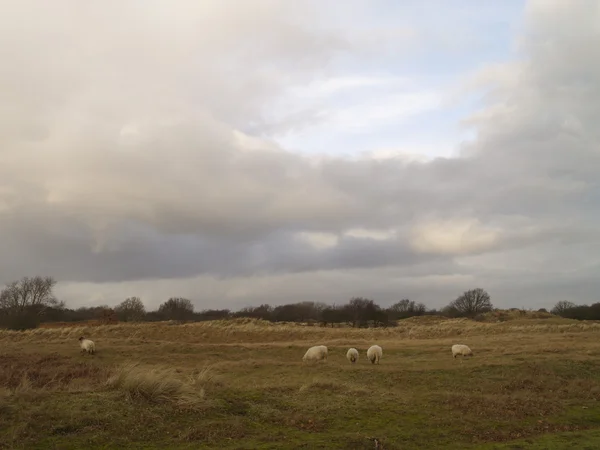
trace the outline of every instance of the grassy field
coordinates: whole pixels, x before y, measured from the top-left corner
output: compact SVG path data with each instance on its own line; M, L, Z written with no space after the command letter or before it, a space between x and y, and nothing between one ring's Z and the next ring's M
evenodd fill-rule
M600 324L552 318L518 318L497 323L428 317L401 321L398 328L378 329L327 328L238 320L179 325L170 323L36 329L25 332L0 331L0 448L22 449L167 448L198 449L375 449L375 438L383 449L600 449ZM327 363L304 364L301 359L307 347L321 343L331 349ZM466 343L476 355L463 361L452 358L450 348L453 343ZM96 341L97 355L80 355L77 338L82 334ZM375 342L384 348L380 366L368 364L365 350ZM360 350L360 360L353 366L345 358L346 350L352 346Z

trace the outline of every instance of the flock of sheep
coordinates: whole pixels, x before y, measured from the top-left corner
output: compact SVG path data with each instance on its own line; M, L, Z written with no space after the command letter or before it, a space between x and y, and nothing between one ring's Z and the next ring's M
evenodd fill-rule
M308 349L302 359L304 361L316 361L327 360L328 352L328 348L322 344L318 346L314 346ZM367 359L373 364L378 364L383 355L382 348L378 345L372 345L367 351ZM473 357L473 352L467 345L461 344L456 344L451 347L453 358L455 358L460 355L464 357L466 356ZM357 349L351 348L346 352L346 357L352 364L356 363L359 357L359 353Z
M322 345L309 348L303 357L303 361L314 361L327 360L328 352L328 348L323 345ZM372 345L367 351L367 358L374 364L378 364L382 356L382 348L377 345ZM354 348L350 348L345 356L351 363L355 363L358 360L359 354L358 350Z
M302 358L303 361L314 361L327 360L328 352L328 348L323 345L310 347ZM372 345L367 351L367 359L373 364L378 364L383 354L382 348L378 345ZM467 345L461 344L456 344L451 347L453 357L455 358L460 355L464 357L467 356L473 356L473 352ZM79 339L81 351L83 353L95 354L95 344L93 341L82 336ZM359 353L357 349L351 347L346 354L346 358L352 363L356 363L359 357Z

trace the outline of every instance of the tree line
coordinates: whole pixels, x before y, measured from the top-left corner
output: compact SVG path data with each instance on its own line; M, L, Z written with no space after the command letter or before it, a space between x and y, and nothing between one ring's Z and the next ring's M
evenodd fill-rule
M600 302L589 305L578 305L569 301L559 301L550 312L561 317L566 318L580 320L600 320Z
M179 321L200 321L246 317L266 320L274 322L298 322L318 324L322 326L333 326L344 324L354 327L374 327L393 326L397 320L426 315L443 315L449 317L467 317L474 318L494 309L490 296L484 289L478 288L465 291L441 310L429 309L423 304L407 299L400 300L386 308L380 306L374 300L361 297L353 297L346 303L329 305L324 303L308 301L277 306L263 304L234 311L227 309L211 309L196 311L190 299L179 297L170 298L160 305L157 310L147 311L143 301L138 297L129 297L114 307L106 305L90 307L69 308L54 296L55 278L37 276L24 278L7 284L0 294L0 327L15 329L34 328L45 322L74 322L95 320L104 323L174 320Z

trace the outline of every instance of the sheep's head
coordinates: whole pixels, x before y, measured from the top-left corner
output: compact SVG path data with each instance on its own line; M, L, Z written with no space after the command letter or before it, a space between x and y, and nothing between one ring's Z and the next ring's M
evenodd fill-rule
M78 340L81 341L85 339L82 335Z

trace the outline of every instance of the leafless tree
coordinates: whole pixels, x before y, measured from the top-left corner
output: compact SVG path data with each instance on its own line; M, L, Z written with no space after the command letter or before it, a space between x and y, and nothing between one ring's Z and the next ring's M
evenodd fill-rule
M483 289L477 288L472 290L466 291L449 305L450 308L456 311L457 315L467 317L474 317L475 315L493 310L493 306L489 294Z
M427 310L426 306L422 303L416 303L408 299L402 299L388 308L388 312L391 318L396 319L401 319L415 316L419 316L425 314Z
M130 297L125 300L115 307L115 311L121 321L139 321L143 319L146 312L145 307L143 303L139 297Z
M172 320L188 320L193 316L193 312L194 308L192 303L189 299L176 297L172 297L167 301L159 306L159 310L158 311L164 318Z
M38 276L34 277L25 277L18 281L14 281L8 284L0 293L0 308L6 309L13 313L19 313L33 308L40 312L47 306L57 306L60 302L53 296L53 291L56 281L51 277L45 277Z
M55 278L49 277L34 276L36 277L25 277L18 281L14 281L7 284L5 288L0 292L0 310L4 317L5 324L13 328L29 328L37 326L39 322L39 316L42 315L47 307L64 307L63 303L58 301L53 293L53 289L56 284Z
M576 307L577 305L569 301L564 301L564 300L556 303L556 304L551 311L552 314L561 315L562 315L568 310Z
M369 321L381 321L380 308L373 300L361 297L354 297L344 306L345 314L349 322L354 327L366 326Z

